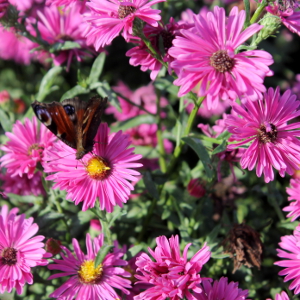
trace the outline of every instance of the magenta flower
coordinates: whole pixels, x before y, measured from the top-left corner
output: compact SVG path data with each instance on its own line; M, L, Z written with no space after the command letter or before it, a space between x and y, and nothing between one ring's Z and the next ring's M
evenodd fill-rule
M18 176L22 177L26 173L29 179L33 178L38 163L42 161L45 149L52 146L56 138L45 126L37 127L37 119L33 117L32 121L26 118L23 125L19 120L13 126L12 133L6 131L6 135L10 140L4 145L0 149L7 153L0 158L1 167L7 168L7 172L11 177Z
M136 300L143 300L168 299L173 300L182 299L185 297L188 299L193 299L202 292L202 288L199 286L202 281L199 272L201 271L202 267L209 259L211 254L209 248L206 244L188 261L187 258L187 253L188 249L191 244L186 245L183 252L183 256L180 254L179 239L177 235L172 237L168 240L165 236L156 237L157 246L154 251L148 248L149 253L153 256L154 261L145 253L141 254L137 259L136 264L138 266L137 270L140 274L135 275L139 283L150 283L152 286L133 298Z
M48 265L48 262L43 257L49 256L43 248L45 243L41 243L45 236L37 236L33 237L37 232L39 228L37 224L33 223L33 218L25 219L25 214L17 215L18 211L18 208L14 208L9 211L7 206L5 205L0 208L0 293L8 292L9 294L14 287L19 295L23 292L23 288L26 283L31 284L33 283L33 276L31 272L32 267Z
M1 105L7 102L9 102L10 98L10 95L8 91L6 90L4 90L0 92L0 103Z
M194 178L189 181L187 188L189 194L194 197L199 198L203 197L206 193L206 190L201 182L198 178Z
M39 171L34 173L32 178L28 178L27 174L23 174L22 178L19 174L13 177L9 175L11 174L0 174L0 180L2 181L1 188L5 193L12 193L18 195L33 195L37 196L42 195L46 195L45 190L42 183L42 173Z
M287 292L282 291L284 292L279 293L281 294L276 294L275 296L275 300L290 300L290 299L286 293ZM269 298L267 299L265 300L273 300Z
M166 0L154 0L150 2L147 0L130 0L126 1L112 0L92 0L86 5L90 8L91 12L86 14L86 20L89 25L87 27L85 32L88 44L93 44L96 50L110 44L114 38L118 36L121 32L126 41L133 37L133 23L135 18L138 18L154 27L158 27L158 22L161 18L159 10L152 9L151 6Z
M232 9L228 18L225 17L225 9L215 6L213 12L204 13L194 16L195 27L190 30L181 30L182 36L177 36L173 41L173 46L169 50L169 54L176 59L170 64L177 74L179 78L174 81L174 84L180 86L178 96L182 96L186 94L199 84L200 86L197 95L200 97L206 96L208 109L217 107L220 99L225 100L229 99L235 101L237 97L246 96L252 100L262 99L262 94L266 89L263 83L264 78L273 74L269 67L273 62L272 56L267 52L260 50L252 50L236 53L235 50L263 27L257 24L253 24L242 32L246 15L244 10L239 12L237 6Z
M298 1L287 0L279 1L277 0L268 5L270 6L266 7L266 9L268 12L280 18L282 23L292 32L297 34L300 35L300 11L296 11L300 6L298 2Z
M8 0L0 0L0 18L2 18L5 14L9 5L9 4Z
M63 5L67 6L74 3L78 3L80 1L78 0L46 0L46 5L48 5L63 6ZM86 0L85 0L81 2L86 2Z
M296 200L292 202L291 202L289 206L283 208L283 211L289 212L287 215L287 217L292 217L291 221L293 222L294 221L300 216L300 179L298 178L296 179L291 179L290 182L290 186L292 186L286 189L286 190L289 195L288 199L289 201Z
M130 281L122 277L130 277L130 273L126 272L121 266L127 265L127 262L121 259L124 254L122 250L115 247L112 253L108 253L98 267L96 269L94 263L97 254L103 245L103 234L91 240L89 233L86 236L86 241L87 255L83 253L77 240L73 238L72 245L73 243L74 252L72 252L64 246L61 246L65 254L62 253L62 260L53 259L54 263L47 266L51 270L58 270L63 272L49 276L49 279L52 279L66 276L70 277L65 283L51 294L50 297L61 299L92 300L112 300L121 299L113 288L121 290L124 294L129 294L128 288L130 288Z
M115 205L123 206L129 198L133 185L128 181L136 182L140 173L130 168L137 168L143 165L135 162L143 156L132 153L135 148L128 148L130 143L127 135L122 134L122 130L109 136L109 129L106 123L100 125L95 138L95 142L93 153L88 153L79 161L75 159L75 154L76 150L59 141L52 148L47 150L46 158L43 164L45 172L55 173L45 179L55 181L54 188L58 188L67 191L67 199L71 199L77 205L82 202L84 211L91 207L94 207L96 199L99 198L101 210L106 210L111 213Z
M60 10L56 6L44 7L44 11L37 11L37 18L38 20L37 25L42 39L49 43L50 45L59 44L63 44L66 42L73 42L78 44L78 48L74 48L63 50L58 50L55 54L51 53L50 54L53 59L55 65L60 65L66 62L68 70L74 57L78 61L82 61L84 57L92 57L91 50L86 44L86 40L83 34L85 27L85 25L82 14L80 13L81 7L79 3L74 3L64 10ZM36 35L35 30L32 26L28 26L33 35ZM35 24L36 20L34 17L31 24Z
M287 122L300 115L299 106L299 102L289 89L280 97L279 87L275 90L271 88L264 94L264 98L254 102L244 98L243 106L234 105L233 109L240 117L232 114L227 117L225 121L228 127L228 131L232 133L231 140L238 141L238 143L229 145L227 149L232 149L250 143L250 145L246 150L243 155L240 162L243 169L253 170L256 165L256 174L259 178L263 172L266 182L274 180L274 173L272 167L279 171L280 176L284 177L285 172L292 175L294 171L299 169L300 163L300 141L295 137L300 136L300 131L295 129L299 129L300 123L287 124Z
M10 4L11 4L17 7L18 10L23 12L29 10L35 10L39 5L41 8L43 4L44 6L44 0L9 0Z
M238 288L238 283L234 282L232 282L228 283L228 278L224 277L221 277L219 281L215 280L212 285L210 280L203 280L201 286L203 290L202 294L197 295L197 300L214 300L218 299L227 300L245 300L248 295L248 290L243 290Z
M294 294L300 294L300 271L299 267L300 261L300 225L298 225L294 231L293 235L289 235L281 237L281 241L278 245L283 249L277 249L277 253L278 257L282 258L285 260L278 261L273 264L285 268L278 273L281 277L286 275L284 282L291 280L293 280L289 287L290 291L294 289Z

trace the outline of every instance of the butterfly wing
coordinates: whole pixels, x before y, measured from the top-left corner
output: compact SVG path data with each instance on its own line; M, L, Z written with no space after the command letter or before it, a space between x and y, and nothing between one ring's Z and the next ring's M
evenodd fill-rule
M62 141L69 146L75 149L77 145L76 138L77 140L76 131L76 123L74 123L67 113L62 103L58 102L53 102L49 104L37 102L39 101L35 101L35 102L31 104L34 111L38 119L55 135Z

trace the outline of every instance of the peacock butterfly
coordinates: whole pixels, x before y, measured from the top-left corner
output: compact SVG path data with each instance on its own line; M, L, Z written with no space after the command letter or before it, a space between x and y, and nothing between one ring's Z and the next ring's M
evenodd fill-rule
M107 102L107 98L103 98L95 96L87 101L82 101L77 97L70 99L66 99L61 102L53 102L49 104L43 103L36 101L31 105L38 119L54 134L63 142L76 150L76 159L81 159L82 157L93 149L94 139L101 121L101 116Z

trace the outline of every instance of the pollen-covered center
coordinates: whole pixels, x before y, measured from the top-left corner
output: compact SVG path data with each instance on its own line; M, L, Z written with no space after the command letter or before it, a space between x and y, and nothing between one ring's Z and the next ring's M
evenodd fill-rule
M222 73L226 72L230 72L233 69L234 65L234 59L229 56L226 50L220 50L216 52L210 57L210 65L216 69L218 71Z
M42 154L43 149L44 151L44 147L40 146L39 144L35 143L36 144L32 144L28 149L28 155L32 155L32 151L35 150L41 150L39 151L40 153L40 157Z
M1 254L1 261L3 265L13 266L14 265L17 263L17 251L16 249L11 247L6 247L8 248L4 248Z
M133 6L129 6L125 5L127 6L120 5L118 9L118 17L119 19L123 19L128 16L135 12L136 10L137 9Z
M274 143L277 139L277 135L278 133L275 125L274 124L270 124L270 130L267 130L266 126L263 123L258 130L258 132L257 136L260 142L265 144L270 142Z
M107 161L106 161L102 158L98 156L93 156L88 162L86 168L87 171L89 176L93 179L100 180L102 180L106 178L110 175L111 171L111 169Z
M82 263L78 272L79 279L81 283L88 284L96 284L100 282L102 275L103 271L103 267L101 263L96 269L93 260L87 260Z

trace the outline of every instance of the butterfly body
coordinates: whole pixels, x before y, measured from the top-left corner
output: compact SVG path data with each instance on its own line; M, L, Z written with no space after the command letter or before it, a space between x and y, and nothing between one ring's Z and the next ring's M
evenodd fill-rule
M36 101L32 103L32 107L38 119L54 134L63 142L76 150L76 159L81 159L82 157L93 149L94 139L101 121L101 116L107 102L107 98L103 98L94 96L88 101L82 101L78 98L66 99L61 102L54 102L47 104Z

